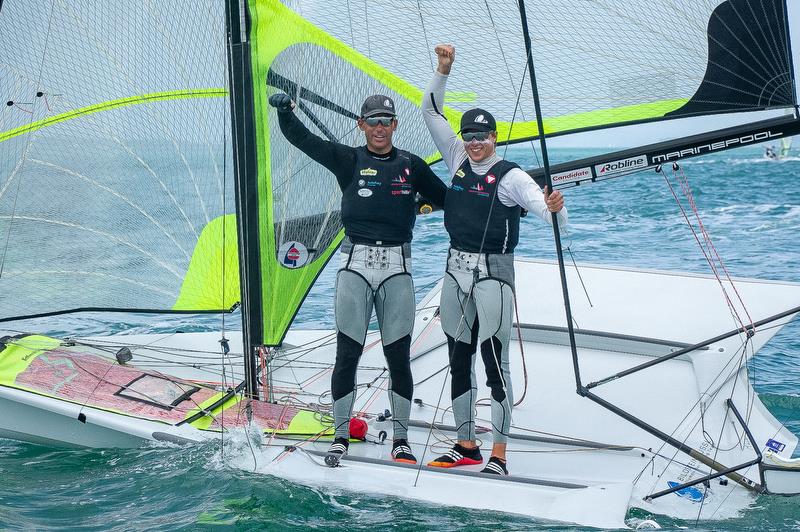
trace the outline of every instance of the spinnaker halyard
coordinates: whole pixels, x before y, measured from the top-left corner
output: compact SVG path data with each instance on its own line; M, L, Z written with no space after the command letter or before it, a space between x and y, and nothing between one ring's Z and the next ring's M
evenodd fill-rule
M444 114L454 125L468 108L483 107L496 114L501 142L512 145L636 123L675 124L684 118L724 114L737 120L733 127L530 170L532 177L547 176L556 187L594 182L656 167L674 183L682 181L681 159L797 133L796 101L786 1L696 1L689 9L671 2L469 1L443 11L439 2L173 1L148 4L6 0L0 6L0 88L8 103L0 112L0 321L78 311L221 312L241 304L243 332L199 333L61 339L12 331L0 347L0 435L48 444L127 446L150 440L188 442L220 437L231 429L256 426L261 436L255 468L294 480L410 497L447 505L464 505L464 493L497 493L478 502L479 507L595 526L623 526L629 506L682 518L733 516L753 501L743 478L772 492L800 493L798 462L790 460L798 440L767 411L751 388L745 364L798 310L800 285L727 277L701 231L697 235L717 271L708 276L524 260L517 262L519 311L511 356L515 387L528 393L516 410L509 448L515 455L512 477L498 480L470 470L452 473L391 463L383 441L390 429L387 375L377 332L369 333L360 368L356 410L369 427L367 442L354 442L340 467L330 469L321 462L331 434L329 374L334 356L331 332L289 329L299 306L341 240L338 187L331 176L284 140L266 98L278 91L290 93L305 124L323 137L352 145L360 142L353 119L365 95L381 92L394 98L401 119L396 143L434 163L439 158L418 113L431 70L433 44L452 41L459 47L459 70L451 76ZM437 317L438 287L418 304L412 352L415 393L410 439L424 463L454 438L453 419L439 398L447 378L447 351ZM479 432L488 430L487 407L478 405ZM592 302L575 295L583 282L592 288ZM713 477L720 470L734 480L725 484ZM20 32L33 26L41 30L24 39ZM532 374L523 381L523 355Z

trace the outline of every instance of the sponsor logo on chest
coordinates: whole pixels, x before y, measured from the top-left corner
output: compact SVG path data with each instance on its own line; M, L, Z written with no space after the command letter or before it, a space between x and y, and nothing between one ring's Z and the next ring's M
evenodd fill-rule
M376 176L378 172L375 169L371 168L361 169L360 174L362 176Z
M481 182L478 182L469 188L469 192L477 195L483 197L488 197L489 194L484 187Z

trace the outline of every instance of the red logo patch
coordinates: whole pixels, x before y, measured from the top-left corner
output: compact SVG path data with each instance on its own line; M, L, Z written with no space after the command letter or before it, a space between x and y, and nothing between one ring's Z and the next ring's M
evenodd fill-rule
M296 247L292 246L287 252L286 257L288 260L293 261L299 260L301 255L299 251Z
M488 174L485 179L488 184L492 184L496 181L496 177L494 175L490 174Z

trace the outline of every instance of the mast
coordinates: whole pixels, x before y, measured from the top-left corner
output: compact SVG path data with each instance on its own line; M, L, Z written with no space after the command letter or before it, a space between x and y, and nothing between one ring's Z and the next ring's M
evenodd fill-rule
M263 342L259 240L257 178L257 153L252 147L256 146L253 119L252 71L251 67L247 0L226 0L226 19L232 132L234 155L235 192L238 239L245 380L245 392L248 397L258 398L256 350Z
M519 0L518 4L523 32L528 69L534 102L540 145L542 154L544 178L549 191L553 192L553 187L545 135L539 95L533 59L531 42L524 0ZM578 394L584 396L586 392L581 382L576 343L565 269L564 259L557 213L551 213L551 217L557 254L568 333Z

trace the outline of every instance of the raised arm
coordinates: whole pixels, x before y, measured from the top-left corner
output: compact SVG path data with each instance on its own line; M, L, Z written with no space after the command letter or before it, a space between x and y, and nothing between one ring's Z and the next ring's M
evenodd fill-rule
M288 141L312 159L334 173L341 188L345 188L352 178L352 170L355 160L353 149L348 146L323 139L312 133L294 113L294 103L288 95L280 93L271 96L268 101L278 112L278 120L281 131Z
M466 156L463 144L452 129L443 114L446 83L455 57L455 48L451 45L437 45L435 49L438 59L437 69L423 96L421 107L424 121L451 175L457 170Z

